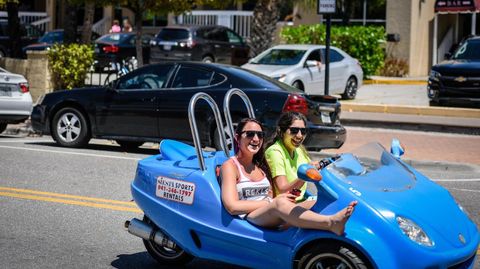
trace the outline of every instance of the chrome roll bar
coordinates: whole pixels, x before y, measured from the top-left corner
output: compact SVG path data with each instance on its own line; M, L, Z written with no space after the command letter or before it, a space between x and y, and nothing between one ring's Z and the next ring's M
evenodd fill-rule
M218 130L220 138L221 147L224 152L226 157L229 157L229 154L223 129L223 124L221 116L219 109L214 100L211 96L203 92L199 92L192 97L189 104L188 110L189 122L196 151L199 162L200 170L205 171L206 169L202 152L200 140L196 123L195 115L194 110L196 104L198 100L202 99L206 101L212 109L213 111L217 126L221 126L216 130Z
M254 110L249 98L248 97L243 91L237 88L231 88L225 95L223 105L225 119L227 124L229 133L232 140L233 142L234 136L233 122L232 120L230 110L230 100L233 95L238 95L243 101L247 109L250 118L255 118ZM226 156L229 157L229 155ZM226 145L226 140L225 143Z

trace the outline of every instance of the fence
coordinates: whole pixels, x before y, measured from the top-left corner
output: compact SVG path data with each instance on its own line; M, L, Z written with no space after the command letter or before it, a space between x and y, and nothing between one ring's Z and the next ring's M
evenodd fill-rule
M43 31L46 31L48 23L50 23L50 18L46 12L20 12L18 13L21 23L27 25L31 24L36 26ZM8 13L4 11L0 11L0 18L8 18Z

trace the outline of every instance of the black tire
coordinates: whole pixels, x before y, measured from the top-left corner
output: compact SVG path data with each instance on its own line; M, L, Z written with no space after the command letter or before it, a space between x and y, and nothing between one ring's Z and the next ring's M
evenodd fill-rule
M89 141L91 137L88 124L84 115L78 110L70 107L66 107L59 110L55 115L52 122L51 129L52 136L56 142L62 146L69 147L81 147L86 145Z
M116 141L120 146L121 148L126 149L135 149L144 144L144 142L138 141L132 141L120 140L116 140Z
M351 249L338 243L332 243L330 242L322 244L320 243L315 245L306 252L300 259L297 268L302 269L325 268L337 268L360 269L365 269L369 268L366 262L358 255Z
M152 241L143 239L144 245L148 252L157 262L161 264L176 265L183 265L188 263L194 258L177 245L174 249L167 248L159 245ZM154 225L148 217L144 215L144 221L152 225Z
M224 132L227 143L228 150L234 149L233 148L233 138L230 137L230 133L227 126L224 127ZM218 133L218 129L216 128L215 127L214 136L214 145L213 143L214 148L218 151L221 151L222 149L220 141L220 137ZM233 125L234 131L237 125L235 122Z
M214 63L214 61L213 57L206 55L208 56L204 56L202 59L202 62L207 63Z
M429 103L430 106L442 106L445 104L439 100L430 100Z
M304 91L304 87L302 83L303 82L296 80L298 81L296 81L291 85L294 87L300 90Z
M2 133L6 130L7 124L5 123L0 123L0 133Z
M358 90L358 85L357 80L356 78L352 76L347 81L344 93L342 95L342 99L349 100L351 100L355 98Z

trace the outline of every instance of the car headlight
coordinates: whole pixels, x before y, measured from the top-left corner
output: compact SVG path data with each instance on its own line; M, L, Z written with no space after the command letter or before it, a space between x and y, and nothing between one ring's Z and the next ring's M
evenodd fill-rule
M441 74L437 71L431 70L430 73L429 77L435 80L439 80L441 76Z
M423 230L423 229L410 219L403 217L397 216L396 219L400 229L401 229L403 233L413 241L421 245L429 247L433 246L433 242Z
M272 78L281 82L285 82L284 81L286 77L286 75L284 74L280 74L282 75L272 77Z

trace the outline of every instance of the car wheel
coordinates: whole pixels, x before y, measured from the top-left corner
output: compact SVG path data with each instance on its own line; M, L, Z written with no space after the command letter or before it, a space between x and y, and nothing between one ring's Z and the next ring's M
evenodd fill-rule
M348 100L354 99L357 93L358 88L358 84L356 78L352 76L347 81L344 93L342 94L342 98Z
M316 245L304 254L301 258L298 264L298 268L306 269L323 268L367 269L368 267L366 263L352 250L339 244L333 243L324 244Z
M7 124L5 123L0 123L0 133L2 133L6 130Z
M225 136L228 149L229 150L233 149L233 139L230 135L230 133L227 126L226 125L223 129ZM216 128L215 127L214 138L214 145L213 145L217 151L221 151L222 149L220 139L220 137L218 133L218 129ZM233 125L234 131L237 125L235 122Z
M202 62L207 63L213 63L214 61L214 59L210 56L205 56L202 58Z
M430 100L429 103L430 106L441 106L445 104L439 100Z
M84 115L81 112L74 108L67 107L63 108L56 113L53 119L52 126L52 135L55 141L59 144L66 147L81 147L87 144L90 139L90 134L88 125Z
M116 141L120 146L121 148L126 149L133 149L137 148L142 145L144 144L144 142L138 141L132 141L120 140L116 140Z
M171 249L157 244L152 240L147 240L143 239L144 245L148 252L155 260L161 264L176 265L183 265L191 261L194 258L177 245L174 249ZM152 225L154 225L152 221L146 216L144 216L144 221Z
M303 82L296 80L298 81L296 81L291 85L294 87L300 90L304 91L304 87L302 83Z

